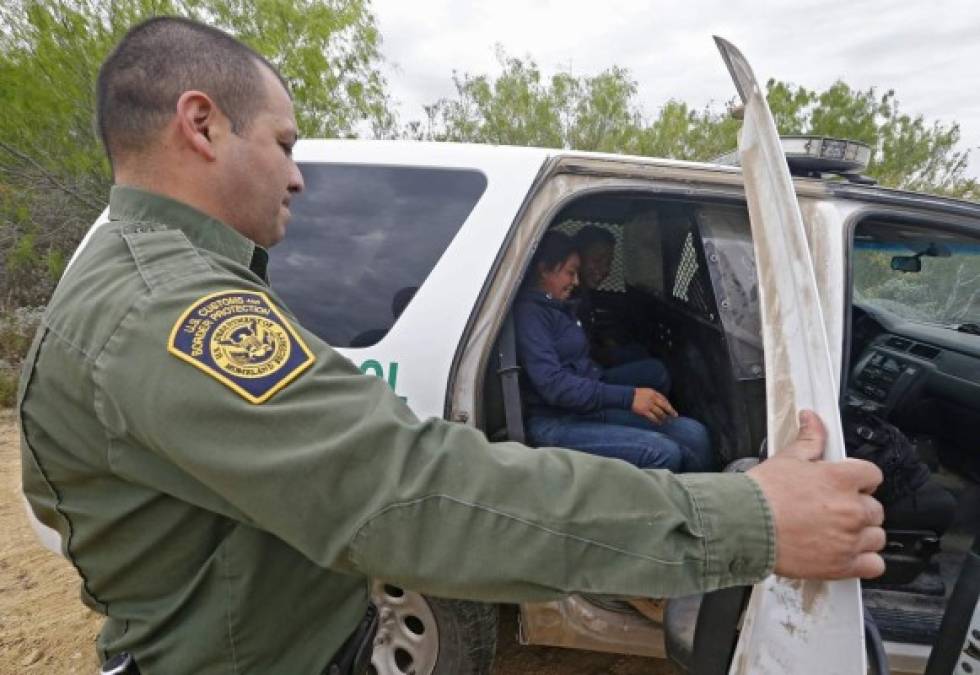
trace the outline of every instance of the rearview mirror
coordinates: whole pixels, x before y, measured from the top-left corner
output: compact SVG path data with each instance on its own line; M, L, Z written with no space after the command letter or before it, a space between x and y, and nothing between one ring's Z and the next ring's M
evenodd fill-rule
M895 256L891 258L890 264L891 270L908 273L916 273L920 272L922 267L920 257L916 256Z
M912 256L895 256L891 258L890 268L895 271L916 273L922 270L921 260L922 256L947 258L952 256L952 251L947 245L930 242L926 248Z

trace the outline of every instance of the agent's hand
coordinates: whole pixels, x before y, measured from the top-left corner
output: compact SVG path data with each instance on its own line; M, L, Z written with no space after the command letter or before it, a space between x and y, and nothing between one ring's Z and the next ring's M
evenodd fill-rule
M877 553L887 543L882 525L884 518L883 506L870 495L882 481L882 473L876 465L862 460L850 459L837 463L819 461L824 449L826 432L818 416L811 411L801 411L800 428L796 441L746 473L760 485L773 513L776 541L775 573L787 577L820 579L875 578L885 571L884 559Z
M665 396L653 389L647 388L635 388L631 411L661 425L668 417L677 417L678 415L676 411Z

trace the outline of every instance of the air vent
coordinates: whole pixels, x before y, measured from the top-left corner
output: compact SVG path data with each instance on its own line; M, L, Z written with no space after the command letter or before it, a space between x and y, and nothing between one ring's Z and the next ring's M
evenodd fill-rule
M929 359L933 359L940 354L940 350L933 347L921 344L915 344L910 348L909 353L922 358Z
M891 337L886 341L886 345L892 348L897 350L904 351L908 349L913 343L909 340L904 339L896 337Z

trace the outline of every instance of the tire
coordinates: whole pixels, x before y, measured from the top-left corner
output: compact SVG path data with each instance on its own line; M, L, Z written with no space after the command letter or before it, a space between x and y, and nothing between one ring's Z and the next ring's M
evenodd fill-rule
M370 671L372 675L490 675L496 647L497 623L497 606L482 603L431 598L388 584L376 582L373 588L372 598L379 611L380 623L374 647Z

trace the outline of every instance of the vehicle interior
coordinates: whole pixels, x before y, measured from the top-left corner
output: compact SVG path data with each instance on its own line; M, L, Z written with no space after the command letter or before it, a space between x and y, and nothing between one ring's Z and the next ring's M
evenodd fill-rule
M915 458L929 468L928 483L913 492L910 511L886 502L886 528L889 532L889 569L882 578L864 584L865 607L873 614L884 639L927 645L935 643L945 607L980 522L980 322L980 239L935 224L868 218L855 225L851 255L851 318L847 382L843 410L845 420L872 420L860 433L869 435L883 423L899 430L914 452Z
M666 365L673 381L670 400L679 413L699 420L709 428L720 465L741 457L757 455L765 433L764 385L758 308L751 309L748 302L754 283L754 265L737 274L728 268L747 259L729 255L734 246L748 252L752 251L745 206L664 199L636 193L590 195L570 203L553 218L550 228L572 236L588 224L610 232L616 241L610 273L591 297L598 334L612 340L636 342ZM498 363L491 359L484 377L484 429L492 439L507 439L506 413ZM720 235L737 239L719 248L715 240L700 234L714 225ZM727 333L745 336L730 345L725 328L728 321L743 324ZM594 345L595 358L601 361L601 345ZM721 290L722 308L716 300Z
M886 473L895 472L903 507L886 511L888 573L864 586L865 603L884 640L925 645L934 644L948 599L980 521L980 317L980 239L929 224L869 218L855 225L851 255L851 313L844 352L846 386L841 401L849 452L871 452ZM758 300L748 216L744 204L614 192L589 195L568 203L548 226L571 235L588 224L605 229L617 239L610 274L594 293L595 321L612 335L629 335L666 364L674 381L670 399L681 414L700 420L709 428L721 467L739 458L759 457L765 439L765 394ZM519 416L519 368L507 323L484 376L482 426L492 440L523 439ZM668 604L667 652L681 668L690 668L699 602ZM733 632L746 592L724 598ZM907 450L895 451L897 437Z
M757 458L765 443L765 383L756 275L748 217L744 203L721 200L676 199L636 192L590 194L570 202L556 213L547 227L573 236L587 225L608 231L616 241L609 275L591 295L598 336L639 343L649 355L661 359L671 375L670 401L680 414L696 419L708 427L719 468L742 458ZM520 371L511 319L506 320L484 371L481 414L477 421L491 440L525 440L519 383ZM594 621L583 620L577 627L566 626L575 637L561 636L562 641L549 644L641 653L650 646L629 643L648 638L638 623L650 620L649 614L639 615L629 602L589 595L583 600L603 611L603 629L583 640L582 632L595 632ZM690 654L697 605L685 617L678 638L686 644L673 651ZM601 361L601 344L595 344L594 356Z

